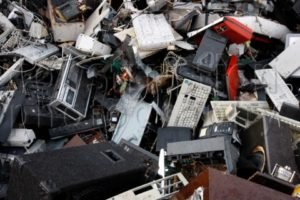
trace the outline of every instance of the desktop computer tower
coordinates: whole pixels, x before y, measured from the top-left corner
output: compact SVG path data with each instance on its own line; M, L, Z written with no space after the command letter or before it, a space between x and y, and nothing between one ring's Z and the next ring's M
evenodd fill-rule
M137 151L126 151L121 147L113 143L103 143L64 149L48 152L39 153L21 156L16 158L11 169L11 174L9 182L8 195L8 200L94 200L105 199L118 194L145 183L145 173L147 170L147 166Z
M53 108L57 110L70 118L76 121L78 121L86 117L87 112L90 98L92 89L91 82L87 77L85 70L77 66L76 65L76 59L71 55L69 55L68 60L64 63L59 75L58 79L54 88L54 93L51 101L49 105Z

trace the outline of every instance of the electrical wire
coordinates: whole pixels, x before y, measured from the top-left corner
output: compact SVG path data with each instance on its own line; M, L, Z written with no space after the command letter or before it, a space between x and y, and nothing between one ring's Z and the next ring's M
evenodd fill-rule
M172 51L168 53L163 62L162 69L162 73L166 75L172 75L171 86L168 88L166 89L168 90L170 94L169 95L168 102L166 108L167 109L169 109L171 104L171 96L172 98L171 92L177 89L178 87L179 86L174 87L175 83L175 80L181 80L177 73L177 68L181 66L182 65L186 65L187 63L187 62L183 57L179 56L173 52ZM174 62L171 62L172 61Z
M35 65L30 69L25 71L21 70L11 70L14 72L27 73L33 71L35 69L36 65ZM3 67L0 65L0 68L4 70L8 70L9 68L8 69Z

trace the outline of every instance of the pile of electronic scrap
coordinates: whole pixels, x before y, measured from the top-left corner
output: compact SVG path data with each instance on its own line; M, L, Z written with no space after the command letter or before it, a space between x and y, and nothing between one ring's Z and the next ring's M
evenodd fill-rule
M300 81L300 0L252 0L248 1L228 0L44 0L14 1L0 0L0 199L17 200L34 200L133 199L249 199L249 193L255 199L291 199L300 197L299 187L300 179Z

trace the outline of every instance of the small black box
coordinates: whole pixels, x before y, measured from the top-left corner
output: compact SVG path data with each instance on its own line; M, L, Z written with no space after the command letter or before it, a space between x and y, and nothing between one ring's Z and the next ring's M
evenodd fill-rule
M156 151L160 151L160 149L167 149L167 144L170 143L174 142L187 141L192 140L193 133L193 129L184 127L167 127L163 128L159 128L158 130L157 137Z
M283 123L279 123L278 120L268 117L264 116L263 118L256 122L247 129L240 133L240 138L242 143L241 152L241 156L246 157L251 154L256 146L260 146L264 148L266 156L266 161L265 172L271 174L276 164L283 166L289 166L293 171L297 171L297 168L295 158L292 147L292 134L290 129L288 125Z
M284 102L283 103L280 111L280 115L282 115L282 116L290 118L297 121L300 121L300 110L299 106L297 106Z

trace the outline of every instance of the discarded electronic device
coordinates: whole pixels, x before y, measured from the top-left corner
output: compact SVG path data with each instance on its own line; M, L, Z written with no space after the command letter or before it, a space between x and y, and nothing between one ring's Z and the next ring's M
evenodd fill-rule
M186 4L186 6L179 2L176 4L175 2L173 5L174 10L168 10L168 19L173 28L178 31L182 32L186 32L191 29L192 23L193 25L193 20L198 17L199 13L200 13L198 9L201 7L199 3L198 7L195 3L194 6L188 7L189 3Z
M291 170L291 168L287 166L283 167L277 164L274 167L274 168L271 174L272 175L275 177L288 182L292 182L294 177L296 173L296 172Z
M210 72L215 72L217 69L220 60L227 43L227 39L220 35L208 29L205 33L197 51L196 55L193 61L193 64L197 66L200 70L202 70Z
M255 183L259 184L272 189L286 194L290 196L293 192L295 188L295 186L294 184L278 178L266 173L259 172L255 172L255 174L251 176L248 180Z
M137 40L139 49L144 50L151 50L162 49L166 48L170 45L171 45L175 42L175 38L173 34L171 26L167 22L165 17L161 14L156 15L152 14L142 14L138 16L132 16L133 18L133 25Z
M146 150L130 142L123 139L122 139L119 144L119 146L123 148L124 151L134 154L139 154L140 157L146 161L144 162L152 162L148 164L152 166L150 166L150 170L155 173L155 177L156 176L156 172L158 168L158 162L159 158L157 155L153 154Z
M8 138L7 137L6 145L14 147L28 147L33 143L36 138L35 134L32 129L12 129L12 130Z
M149 119L152 109L152 105L144 102L134 102L129 101L127 105L127 112L122 113L120 117L119 121L116 127L112 140L113 141L118 144L121 140L122 139L129 141L134 144L138 146L140 143L144 134L144 132L148 123Z
M85 28L84 22L79 21L77 22L62 23L57 21L54 12L54 7L51 0L47 0L48 10L51 24L54 40L57 42L63 42L72 41L76 41L77 38L79 34L83 32Z
M300 39L300 34L296 34L290 33L291 34L287 34L286 37L285 48L287 48L291 45L296 44L294 43ZM300 77L300 69L299 69L295 71L291 76L292 77Z
M76 44L76 48L84 52L89 53L93 55L99 55L97 56L103 55L107 55L111 53L111 48L107 45L104 44L89 36L88 35L80 34L77 39Z
M219 34L226 38L232 43L238 43L236 44L244 43L251 40L253 32L252 29L241 23L235 19L230 17L224 17L223 21L221 23L214 26L211 28Z
M90 82L87 78L84 69L80 68L81 67L76 66L76 62L75 58L71 55L69 55L62 69L61 69L59 77L54 88L53 100L51 101L49 105L67 116L72 119L76 121L80 120L86 117L87 112L90 98L92 89Z
M156 151L160 151L162 149L167 149L167 144L169 143L183 141L187 141L192 140L193 134L193 129L189 128L181 127L166 127L164 128L159 128L157 132L157 136Z
M269 106L267 102L265 101L211 101L210 103L212 107L213 111L215 117L218 122L228 121L226 114L226 110L229 107L236 108L234 107L244 108L246 111L253 112L255 113L258 108L267 109L268 111L269 107Z
M1 49L4 52L9 52L15 48L19 43L20 38L22 37L22 32L19 30L18 29L14 29L8 36L4 43L2 44ZM1 44L1 40L0 42Z
M60 17L58 18L64 22L67 22L77 17L80 13L80 11L78 7L78 3L74 0L70 1L68 1L60 5L55 7L55 11L58 16Z
M205 25L210 24L217 20L221 18L221 16L220 15L216 13L212 13L208 15L205 14L207 13L199 13L197 17L194 19L194 23L192 25L192 30L197 30L201 28L207 26ZM200 7L202 7L201 3L199 6Z
M210 24L199 29L188 33L188 37L193 37L204 31L209 29L210 28L215 31L219 34L228 39L231 43L235 43L239 44L240 43L244 43L247 41L251 40L253 33L253 31L248 27L244 24L240 22L232 17L225 17L218 19Z
M135 145L134 144L130 142L122 139L118 145L119 146L126 152L130 154L137 155L148 167L148 169L145 175L146 176L148 180L145 182L149 182L151 180L152 180L157 177L158 164L158 160L159 160L158 156L146 150L139 146Z
M7 19L5 15L3 15L0 11L0 45L3 45L7 40L10 34L15 28L13 24L11 23L9 19Z
M67 196L73 199L79 200L101 198L105 199L118 194L145 183L145 179L144 175L147 169L147 165L143 161L135 152L130 153L125 151L120 147L112 143L105 143L86 145L79 147L70 148L53 151L31 154L20 156L15 159L11 170L11 174L9 182L8 199L24 199L39 200L43 198L50 199L63 199ZM65 166L73 166L71 170ZM29 180L31 184L27 184ZM31 191L30 193L25 191Z
M246 26L253 30L254 33L257 33L266 36L270 38L274 38L279 39L283 42L285 42L286 36L286 35L290 33L290 31L286 26L271 20L263 18L259 16L243 16L241 17L232 17L235 19Z
M21 15L24 19L24 21L26 25L29 28L30 27L32 22L33 22L34 16L34 14L30 11L19 5L18 4L17 2L12 2L11 5L13 8L11 12L8 17L8 19L11 19L16 18L20 16L20 12L21 14Z
M31 64L35 64L40 61L58 52L59 51L58 47L57 47L54 45L47 43L48 44L32 45L27 46L14 50L13 52L24 57L26 61L30 63Z
M300 34L297 34L291 33L286 35L285 48L287 48L292 45L296 43L296 40L297 42L300 38Z
M16 91L10 90L12 91L0 91L0 124L1 124L6 113L13 97L15 92Z
M237 126L232 122L222 122L218 123L215 123L209 126L202 129L199 136L201 138L225 136L235 136L233 135L237 134Z
M239 81L238 68L238 60L237 56L231 56L229 62L228 66L226 70L226 81L228 96L229 96L229 100L236 100L238 96L238 91L240 83Z
M228 52L227 50L228 55L233 56L233 57L236 56L236 57L241 56L245 53L246 49L246 44L240 44L232 43L234 44L230 44L228 47ZM235 62L236 62L236 58L234 58L230 57L235 60L232 60ZM229 64L228 68L230 66ZM237 62L236 64L238 64Z
M24 124L30 126L34 126L40 128L51 128L56 127L66 122L66 117L61 113L56 110L53 109L47 105L38 105L38 101L34 102L29 102L33 104L29 105L23 105L22 110L22 115Z
M34 142L31 141L31 145L29 146L24 146L27 144L25 140L27 138L22 138L24 139L23 144L25 145L21 145L22 141L18 140L16 144L20 146L5 146L9 144L5 144L4 142L0 153L0 162L7 161L11 164L12 164L14 160L18 155L29 154L35 153L42 152L46 151L46 145L45 140L34 140ZM26 130L28 129L23 129Z
M292 129L299 130L300 132L300 122L296 120L292 119L291 118L280 115L278 112L271 111L263 109L259 109L261 108L257 109L257 112L264 116L266 116L276 120L285 124L288 124Z
M206 9L211 12L215 13L222 12L220 13L225 12L223 13L231 12L233 9L233 7L230 7L228 2L211 2L207 3Z
M264 117L259 120L244 131L239 135L242 143L241 151L241 155L245 156L250 155L255 147L260 146L264 148L266 159L265 167L264 171L271 174L276 164L283 166L289 165L292 170L297 170L297 168L292 147L292 133L287 124L277 122L279 121L271 117Z
M103 128L105 125L102 117L93 117L93 118L86 120L57 127L50 129L49 130L49 135L51 139L55 139L63 137L68 137L72 135L74 135L78 133L87 132L87 131L96 129Z
M28 81L26 84L26 99L22 107L22 121L25 126L34 126L38 128L49 128L56 127L65 123L68 122L66 116L49 106L47 105L51 99L53 92L53 84L44 82L34 81Z
M173 126L195 128L198 123L200 118L211 91L211 87L186 79L184 79L178 96L168 123L168 126Z
M279 114L285 117L287 117L300 122L300 110L299 106L294 105L287 103L283 103L280 111Z
M283 42L285 42L285 36L291 31L285 26L280 24L264 18L257 16L245 16L241 17L228 17L238 22L238 24L242 24L246 31L238 32L237 34L241 33L246 34L245 37L241 37L242 35L236 38L244 38L248 40L250 40L253 32L273 38L279 39ZM221 18L199 29L188 33L188 37L193 37L206 30L209 28L216 26L216 27L224 21L224 18ZM232 41L234 41L234 38L232 38ZM252 30L251 32L249 31ZM275 30L277 31L272 31ZM246 41L245 39L244 42Z
M104 18L108 17L108 16L110 12L110 6L108 2L109 1L103 0L101 3L89 17L86 21L85 26L83 33L89 36L94 36L98 34L98 33L101 29L101 23Z
M178 174L171 175L158 180L157 180L151 182L135 188L128 191L115 196L108 199L106 200L138 200L143 199L143 200L164 199L169 199L183 187L187 185L189 183L181 173L176 173Z
M9 103L5 113L1 124L0 125L1 134L0 135L0 143L5 143L10 133L13 128L18 116L25 98L25 96L20 89L16 89L18 90L15 90L13 96L12 94L12 98L8 98L8 100L7 104L10 100L10 103Z
M25 147L26 151L25 155L26 154L29 154L43 152L46 150L46 144L44 140L37 140L29 147Z
M48 32L45 26L42 24L38 22L32 22L31 27L30 25L29 35L32 37L39 39L44 38L48 36Z
M124 7L134 13L134 12L138 12L139 10L138 9L134 7L134 5L133 1L129 0L123 0Z
M199 200L204 200L204 187L198 187L194 192L192 196L191 197L192 199Z
M272 101L277 109L280 110L283 103L284 102L286 102L295 105L299 105L299 102L284 81L277 72L273 69L264 69L260 70L255 70L255 73L258 78L261 82L262 83L267 85L266 91Z
M218 83L211 77L206 74L201 72L194 67L195 66L186 65L182 65L177 67L177 74L182 77L186 79L187 79L201 83L212 87L218 87Z
M300 47L300 40L298 40L288 47L279 55L273 60L269 63L270 66L279 73L282 77L286 79L288 78L298 70L300 69L300 58L297 53Z
M48 70L60 70L62 67L64 59L63 57L59 58L56 58L58 57L54 55L54 56L49 57L37 63L37 65Z
M242 107L236 106L228 106L225 112L227 120L235 123L240 126L244 128L248 128L250 126L258 120L259 120L260 116L259 114L252 111L252 112Z
M2 86L6 84L8 82L15 76L21 72L21 70L24 60L24 58L21 58L19 59L6 71L0 76L0 86Z
M34 81L28 81L26 84L25 89L26 87L26 92L28 96L27 100L30 105L36 105L41 103L41 104L46 102L47 103L51 97L51 96L53 92L53 88L51 87L53 84L48 82Z
M147 0L147 3L149 7L153 12L157 12L158 11L167 4L167 0Z
M236 164L238 160L239 156L239 151L231 142L231 137L225 136L227 137L220 137L208 138L189 141L179 142L168 143L167 148L167 156L166 156L168 160L179 160L190 159L209 160L213 163L226 164L227 171L233 174L237 173L236 172ZM224 163L220 162L224 158Z

